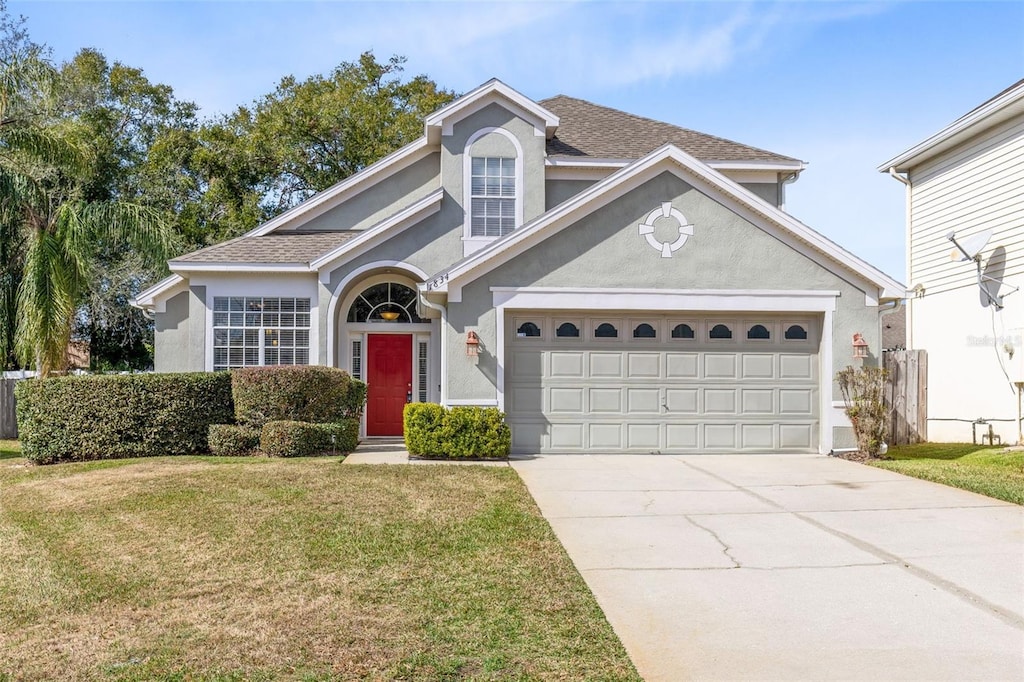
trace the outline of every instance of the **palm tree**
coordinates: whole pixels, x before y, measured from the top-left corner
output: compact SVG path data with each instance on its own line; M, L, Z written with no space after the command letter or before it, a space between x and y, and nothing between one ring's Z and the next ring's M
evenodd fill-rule
M0 293L0 314L9 320L0 326L0 334L6 333L20 362L34 366L42 376L64 369L74 319L103 248L130 247L151 262L161 263L171 254L174 239L171 231L152 210L124 202L86 202L74 179L88 162L88 156L64 134L64 128L46 124L42 116L33 116L32 103L44 100L56 73L34 49L0 57L0 255L7 256L3 266L10 272L0 273L0 284L9 288ZM9 338L10 315L17 315L13 339ZM16 286L16 295L12 295L11 286Z

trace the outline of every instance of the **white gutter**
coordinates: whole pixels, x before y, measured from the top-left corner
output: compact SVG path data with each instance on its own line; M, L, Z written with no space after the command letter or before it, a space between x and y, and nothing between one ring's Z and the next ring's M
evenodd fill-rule
M905 274L908 287L913 286L912 277L911 239L912 227L912 204L913 200L912 185L908 172L907 176L901 175L896 169L896 165L888 167L888 175L905 185ZM913 348L912 321L912 306L908 306L906 324L906 347L909 349Z

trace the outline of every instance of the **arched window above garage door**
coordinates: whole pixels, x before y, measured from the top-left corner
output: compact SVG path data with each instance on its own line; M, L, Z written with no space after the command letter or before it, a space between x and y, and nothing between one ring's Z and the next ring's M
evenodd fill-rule
M709 339L730 339L733 337L731 328L724 324L716 324L709 330Z

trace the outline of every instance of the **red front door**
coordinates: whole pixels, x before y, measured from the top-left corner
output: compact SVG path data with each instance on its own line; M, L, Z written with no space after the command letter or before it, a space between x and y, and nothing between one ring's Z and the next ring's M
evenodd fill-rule
M412 388L412 334L369 334L367 349L367 436L403 436L403 410Z

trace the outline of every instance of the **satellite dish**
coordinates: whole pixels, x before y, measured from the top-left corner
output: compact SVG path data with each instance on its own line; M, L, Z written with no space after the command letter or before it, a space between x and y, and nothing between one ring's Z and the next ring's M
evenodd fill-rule
M955 235L955 232L951 232L946 235L947 239L953 243L956 248L962 255L961 261L973 260L977 260L979 255L992 237L992 230L990 229L974 235L969 236L958 241ZM955 260L955 251L953 254Z

